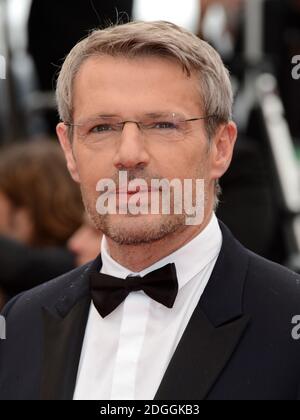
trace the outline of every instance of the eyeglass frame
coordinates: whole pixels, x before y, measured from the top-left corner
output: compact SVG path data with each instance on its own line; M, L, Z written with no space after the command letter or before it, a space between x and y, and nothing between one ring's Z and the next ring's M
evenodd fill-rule
M116 122L116 126L120 126L122 128L116 132L122 133L124 129L126 124L129 123L136 124L141 132L142 131L146 128L142 125L145 124L141 121L127 120L123 121L121 121L117 123ZM214 115L210 115L201 117L196 117L185 119L179 120L179 122L190 122L199 121L211 118L217 118L217 115L213 114ZM77 127L81 127L85 124L83 123L78 123L78 124L62 121L64 125L71 128ZM96 120L100 118L107 119L111 118L115 118L117 117L103 116L104 117L99 116L94 118ZM179 115L175 113L170 113L173 117L177 115ZM164 116L164 114L161 115Z

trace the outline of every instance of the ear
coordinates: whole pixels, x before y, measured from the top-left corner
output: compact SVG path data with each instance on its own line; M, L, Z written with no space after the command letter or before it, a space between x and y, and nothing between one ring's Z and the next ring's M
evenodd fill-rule
M225 174L229 167L231 163L233 155L234 147L236 142L237 136L237 127L234 122L230 122L227 124L222 126L217 133L213 140L213 143L211 147L211 176L212 180L216 180L221 178Z
M80 183L80 179L77 168L76 159L75 161L72 145L69 137L68 128L64 123L59 123L57 126L56 130L60 143L61 146L64 152L67 163L67 166L70 173L72 177L75 182Z

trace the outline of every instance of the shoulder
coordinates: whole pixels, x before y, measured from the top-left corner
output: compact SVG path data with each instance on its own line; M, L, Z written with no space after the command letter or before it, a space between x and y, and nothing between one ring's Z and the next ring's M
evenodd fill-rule
M245 312L250 312L257 315L277 324L283 322L286 326L292 322L293 317L300 315L300 276L296 273L291 271L284 267L269 261L247 250L249 257L248 270L244 287L244 306Z
M284 292L288 294L296 294L300 299L300 276L296 273L280 265L265 259L249 251L247 251L249 257L248 276L249 282L253 284L260 290L271 290L274 292Z
M61 300L68 297L70 295L85 293L87 291L88 283L88 272L90 271L93 261L81 267L71 271L46 283L20 294L14 298L7 304L2 313L5 318L9 318L13 315L21 315L27 313L27 314L34 313L36 309L40 310L43 307L49 307L54 306Z
M223 244L219 259L222 274L235 278L235 281L230 283L232 287L240 287L242 284L244 298L246 299L251 297L259 303L265 297L274 301L278 300L284 302L297 302L300 309L300 276L296 273L280 265L270 261L252 252L244 247L232 234L224 224L220 222L223 238Z
M223 297L219 298L220 305L225 297L230 300L233 296L241 298L242 308L242 312L257 320L257 325L262 325L266 321L270 330L274 331L274 324L284 326L290 328L291 321L294 317L300 315L300 277L297 273L293 272L282 266L267 260L255 254L240 244L224 224L220 222L223 238L223 244L219 259L217 271L218 278L227 279L223 292ZM217 299L215 293L213 298Z

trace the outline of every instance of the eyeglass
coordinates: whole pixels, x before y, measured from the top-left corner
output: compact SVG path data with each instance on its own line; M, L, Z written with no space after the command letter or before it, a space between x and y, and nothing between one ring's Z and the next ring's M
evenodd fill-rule
M165 114L152 114L143 118L141 121L128 120L124 121L117 117L103 116L87 120L79 124L75 124L64 122L65 125L75 129L78 137L88 144L97 144L106 141L119 139L126 124L136 124L145 137L151 140L155 140L178 141L183 140L189 131L189 123L216 117L214 115L208 116L191 118L187 119L182 115L174 113L167 113Z

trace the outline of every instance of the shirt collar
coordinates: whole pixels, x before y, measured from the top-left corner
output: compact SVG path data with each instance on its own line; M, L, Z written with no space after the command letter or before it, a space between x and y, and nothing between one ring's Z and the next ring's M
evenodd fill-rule
M152 265L139 273L135 273L122 266L112 259L109 253L108 244L105 235L102 240L101 255L103 264L101 272L116 277L125 279L129 276L139 276L143 277L151 272L171 263L175 263L179 286L179 290L183 287L193 278L198 274L211 262L219 255L222 245L222 233L217 219L215 214L213 214L211 220L205 229L191 241L187 244L173 253Z

